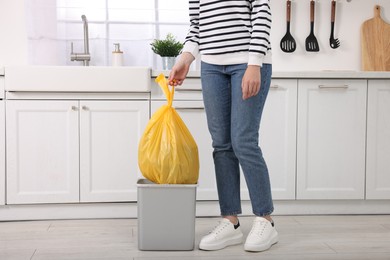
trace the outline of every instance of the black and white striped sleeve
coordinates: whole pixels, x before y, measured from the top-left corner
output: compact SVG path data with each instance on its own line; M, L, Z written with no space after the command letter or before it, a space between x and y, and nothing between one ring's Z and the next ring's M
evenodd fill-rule
M200 1L198 0L189 0L189 5L190 27L190 28L185 40L184 45L182 52L189 52L196 58L199 52L199 13Z
M262 66L263 61L267 51L271 48L270 39L271 24L272 18L271 12L269 4L269 0L251 0L251 16L252 30L249 51L249 56L248 65L257 65Z

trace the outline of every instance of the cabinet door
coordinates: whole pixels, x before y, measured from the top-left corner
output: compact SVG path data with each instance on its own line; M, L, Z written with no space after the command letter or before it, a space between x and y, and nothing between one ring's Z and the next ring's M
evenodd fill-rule
M298 94L297 175L297 199L364 199L365 165L366 103L367 80L299 80L298 87Z
M63 203L79 201L79 166L78 101L42 101L8 100L6 104L7 156L7 204L46 203Z
M278 199L282 200L295 199L296 151L296 124L297 102L297 80L281 79L279 80L272 80L270 90L267 98L262 117L260 127L259 142L268 167L271 184L273 199Z
M271 85L264 108L260 125L259 136L259 144L262 150L263 156L267 165L271 183L272 198L278 200L295 200L296 140L296 122L297 100L297 80L281 79L273 79ZM249 200L249 194L242 170L241 171L241 198L244 200Z
M369 80L368 89L367 142L367 161L366 184L366 199L390 199L390 114L390 80Z
M138 145L149 118L149 101L145 100L141 101L80 101L80 108L80 201L84 202L137 201L137 190L136 185L137 181L141 176L138 165Z
M4 205L5 203L5 153L5 104L3 100L0 100L0 205Z
M208 131L207 122L204 108L203 101L174 101L173 105L185 123L187 127L193 136L198 146L200 166L197 193L197 200L217 200L218 198L215 178L213 157L212 156L212 144L211 137ZM152 112L154 112L167 102L163 101L152 101Z

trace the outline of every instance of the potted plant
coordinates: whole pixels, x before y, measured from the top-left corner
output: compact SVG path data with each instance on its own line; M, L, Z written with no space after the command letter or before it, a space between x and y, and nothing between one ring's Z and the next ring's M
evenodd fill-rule
M180 53L183 47L183 44L175 39L175 38L172 33L168 33L165 39L159 40L160 39L155 39L151 44L153 52L162 57L162 61L163 67L164 70L168 70L172 68L175 63L175 59Z

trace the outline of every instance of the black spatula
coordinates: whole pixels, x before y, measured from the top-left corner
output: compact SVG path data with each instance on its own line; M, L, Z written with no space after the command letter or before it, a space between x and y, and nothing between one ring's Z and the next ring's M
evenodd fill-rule
M335 39L334 36L334 27L335 19L336 1L334 0L332 0L331 6L332 4L331 13L331 29L330 40L329 40L331 48L335 49L339 47L340 46L340 42L339 39Z
M285 35L282 39L280 43L280 47L284 52L289 53L294 52L296 48L296 44L295 40L291 34L290 32L290 28L291 10L291 0L287 0L287 9L286 7L287 13L287 31Z
M318 52L319 50L319 45L317 40L314 34L314 21L315 5L315 1L313 0L310 3L310 22L311 30L309 35L306 39L306 51L311 52Z

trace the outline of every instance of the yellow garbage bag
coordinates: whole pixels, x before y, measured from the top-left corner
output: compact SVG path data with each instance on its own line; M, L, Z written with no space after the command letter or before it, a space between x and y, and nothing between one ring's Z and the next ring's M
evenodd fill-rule
M162 184L197 184L199 173L199 161L197 145L191 134L179 115L176 110L172 107L172 103L174 95L174 87L168 88L168 82L162 73L155 80L163 90L168 102L156 111L151 118L144 132L139 144L138 151L138 161L139 167L144 177L155 183Z

